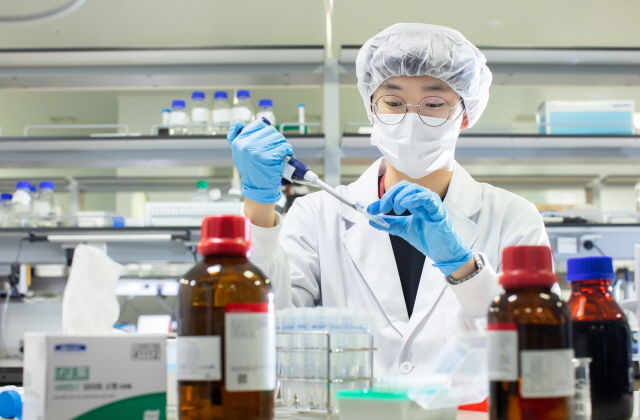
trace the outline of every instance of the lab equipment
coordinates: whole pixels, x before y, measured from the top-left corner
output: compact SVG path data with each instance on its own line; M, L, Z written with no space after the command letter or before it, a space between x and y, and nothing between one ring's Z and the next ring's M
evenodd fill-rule
M231 109L228 98L227 92L223 91L216 91L214 94L214 100L212 112L212 122L215 132L216 133L220 133L227 132L232 122L231 119Z
M192 196L191 201L194 202L210 202L208 187L208 181L204 180L201 180L196 182L196 190Z
M374 349L370 321L366 313L345 308L314 307L316 308L288 308L277 312L276 316L278 327L277 341L278 359L277 369L281 396L280 405L301 410L336 412L335 392L340 389L370 388L373 376L372 355Z
M590 374L589 366L592 360L591 358L585 357L578 357L573 360L575 372L575 381L576 393L574 399L574 413L573 420L592 420L592 410Z
M246 418L266 420L273 420L276 379L276 346L273 290L269 281L248 259L251 248L249 220L242 216L210 216L203 221L198 252L205 259L193 267L180 281L179 296L179 328L177 342L177 375L179 391L179 411L181 420L210 418L214 409L219 418ZM233 397L222 397L227 395L232 392Z
M31 213L32 204L31 185L28 181L18 181L16 184L16 190L12 197L11 206L12 219L11 226L20 227L28 226L29 222L29 217Z
M272 99L261 99L259 102L259 106L258 111L256 115L257 120L264 118L270 121L271 125L276 125L276 119L274 114L273 103Z
M11 217L12 217L11 208L12 194L2 193L0 196L0 227L10 227L12 222Z
M0 387L0 417L4 419L11 419L15 418L22 419L24 387L9 386Z
M294 154L291 146L281 134L262 120L258 120L245 126L240 121L236 121L231 127L227 137L231 147L233 160L236 168L241 175L242 193L245 197L260 203L277 203L282 197L280 185L284 163L283 157Z
M162 112L162 117L161 124L165 126L170 124L170 119L171 109L163 109Z
M305 118L305 105L301 103L301 104L298 105L298 118L299 130L299 134L304 134L306 133Z
M189 124L189 118L185 110L186 105L184 100L173 100L172 105L170 116L170 135L183 135L187 134L187 127L185 126Z
M32 213L33 219L33 224L40 227L57 227L57 207L54 195L54 182L50 181L44 181L40 183L40 190L36 198L33 203L33 208Z
M592 359L590 370L592 413L593 420L628 420L633 414L633 370L631 340L631 331L624 312L612 296L612 287L610 281L615 278L612 259L604 256L575 258L567 260L567 280L571 285L571 294L568 303L572 315L573 343L576 357L587 357Z
M421 186L404 181L400 181L384 194L381 199L368 206L367 211L372 214L388 213L393 210L396 215L401 215L407 210L411 211L411 216L381 216L390 226L379 229L402 237L419 250L434 261L434 266L438 268L446 275L450 275L472 258L472 252L462 241L459 235L454 231L446 209L439 196L435 193Z
M536 118L539 134L556 135L604 134L619 135L634 135L633 119L635 111L635 102L631 100L603 100L601 101L546 101L541 104L536 113Z
M356 67L357 85L370 120L373 124L373 116L371 108L371 96L384 81L394 76L431 76L448 84L463 100L470 127L475 124L486 107L488 101L492 75L486 64L486 57L459 32L446 27L419 23L399 23L391 26L367 41L360 50L356 59Z
M111 334L107 335L49 335L42 333L25 333L24 362L25 388L23 414L23 419L86 419L115 418L123 420L160 419L165 418L167 381L166 376L166 335Z
M519 418L530 418L552 420L570 420L575 392L573 357L570 326L571 316L568 306L550 289L556 282L553 266L551 249L546 246L510 246L503 249L502 262L503 272L499 280L505 291L495 298L488 311L487 352L489 359L490 398L489 403L491 420L499 420Z
M200 91L193 92L191 97L192 101L191 108L191 124L196 126L191 127L189 130L189 134L211 134L211 112L205 105L205 93Z
M250 90L238 90L236 94L236 101L231 111L231 123L238 121L242 122L245 126L252 122L254 118L253 108L250 101Z
M355 390L340 390L337 394L337 398L340 415L340 419L347 420L455 420L457 415L457 404L453 404L447 407L442 407L426 410L409 398L406 392L398 391L388 391L373 389L357 389Z

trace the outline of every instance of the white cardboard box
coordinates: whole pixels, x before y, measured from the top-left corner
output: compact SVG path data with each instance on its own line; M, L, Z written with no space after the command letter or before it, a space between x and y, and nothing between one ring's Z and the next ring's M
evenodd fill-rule
M121 335L96 336L49 335L42 333L26 333L25 338L23 420L100 420L105 419L130 420L166 420L166 335L125 334Z

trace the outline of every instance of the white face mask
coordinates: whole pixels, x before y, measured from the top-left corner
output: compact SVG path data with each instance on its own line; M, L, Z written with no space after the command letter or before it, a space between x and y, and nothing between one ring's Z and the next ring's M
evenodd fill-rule
M371 136L371 144L376 145L393 167L413 179L419 179L438 169L449 169L453 167L455 145L459 134L462 121L462 117L455 120L448 120L442 124L442 120L438 118L423 117L433 121L433 125L443 124L435 127L429 126L422 122L417 113L408 113L399 124L391 125L384 124L379 121L375 121ZM395 115L389 115L391 122L398 117ZM382 114L378 116L384 119L387 115Z

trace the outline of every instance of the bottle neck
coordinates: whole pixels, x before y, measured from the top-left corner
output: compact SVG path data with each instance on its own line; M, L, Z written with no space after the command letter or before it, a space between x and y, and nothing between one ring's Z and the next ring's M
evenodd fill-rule
M575 281L571 283L571 287L572 293L579 293L587 290L593 295L601 295L605 298L614 300L612 294L613 289L610 281L606 279L598 279L596 280Z
M208 265L220 264L227 265L240 265L248 263L248 257L245 255L224 255L217 254L213 255L207 255L203 256L203 262Z

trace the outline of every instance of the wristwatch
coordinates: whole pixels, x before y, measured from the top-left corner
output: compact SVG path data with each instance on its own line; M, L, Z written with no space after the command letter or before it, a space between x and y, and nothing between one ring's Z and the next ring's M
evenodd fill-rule
M465 277L461 279L455 279L450 275L446 276L446 280L449 284L456 285L464 282L474 277L478 274L483 270L485 264L483 259L481 255L476 253L477 254L472 254L478 268L476 271Z

